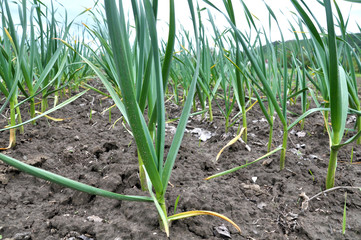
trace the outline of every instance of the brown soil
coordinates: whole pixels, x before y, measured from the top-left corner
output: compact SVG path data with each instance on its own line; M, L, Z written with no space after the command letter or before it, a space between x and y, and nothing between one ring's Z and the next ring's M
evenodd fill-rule
M305 136L299 135L300 125L290 133L285 171L279 171L279 152L272 156L265 162L261 161L237 172L208 181L202 180L207 176L250 162L265 154L269 131L267 122L262 121L263 116L257 105L248 114L248 138L249 152L240 141L224 151L217 163L213 162L219 150L233 138L238 126L230 129L230 134L224 133L224 119L214 104L215 118L211 124L197 116L192 117L187 126L188 130L199 128L211 131L214 135L205 142L199 141L198 136L190 132L185 134L171 178L167 196L169 214L173 214L175 199L180 195L177 212L193 210L209 210L223 214L237 223L242 229L241 235L229 224L215 217L201 216L175 221L171 227L171 239L221 239L223 235L215 234L215 228L225 224L233 239L361 239L361 192L357 189L340 189L324 194L310 201L307 211L301 209L303 199L299 196L303 191L310 198L324 189L329 156L328 137L324 130L322 117L319 112L307 118L304 130ZM36 126L26 125L25 135L18 135L18 143L16 147L3 153L43 169L104 189L124 194L147 195L140 190L135 142L120 121L112 125L120 115L117 109L112 110L112 124L109 123L108 113L102 114L103 110L112 105L112 101L94 93L89 93L50 116L67 120L57 122L44 118L38 121ZM166 235L159 229L157 213L153 204L112 200L71 190L25 174L0 162L0 235L5 239L107 239L166 239ZM361 148L353 144L340 151L336 180L336 186L361 186ZM167 107L168 119L179 116L181 108L169 102ZM345 195L347 191L347 226L345 235L341 233ZM274 135L274 148L281 144L280 126L276 124ZM0 132L0 147L8 146L8 132ZM172 131L167 131L166 144L168 148L173 135ZM354 146L353 164L350 164L351 146ZM289 106L293 112L299 112L300 106ZM3 117L0 121L1 128L8 123ZM95 111L90 119L89 114L91 110ZM290 121L296 118L289 114Z

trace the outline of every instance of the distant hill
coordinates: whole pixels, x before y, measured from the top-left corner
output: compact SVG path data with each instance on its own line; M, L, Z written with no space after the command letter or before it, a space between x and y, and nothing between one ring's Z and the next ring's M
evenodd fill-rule
M356 48L356 46L361 49L361 33L351 33L346 36L346 41L354 48ZM291 59L291 55L290 52L294 53L296 49L300 50L296 39L292 40L289 40L285 42L286 48L292 51L288 51L287 52L287 56L289 60ZM305 39L307 40L302 39L301 41L300 39L300 44L301 48L306 47L307 43L309 48L309 40L311 39ZM274 41L276 42L271 42L274 47L274 48L280 50L280 48L282 48L281 42L279 41ZM265 54L266 56L270 48L265 45L262 47ZM305 55L305 64L308 65L310 64L309 60ZM302 58L300 56L301 52L300 51L297 55L298 59ZM358 66L354 66L356 67L356 71L358 71ZM292 61L288 61L288 64L291 64L291 62ZM341 36L338 37L341 38Z
M361 33L357 33L355 34L350 34L349 33L348 38L347 40L350 45L353 46L357 45L360 49L361 47Z
M350 45L354 47L357 46L360 48L361 48L361 33L351 33L346 36L346 40ZM289 40L284 43L286 43L286 47L291 48L297 44L297 42L294 38L294 40ZM305 40L301 39L300 42L301 47L304 47L306 43L307 40L309 40L309 39ZM279 41L275 41L271 43L274 45L273 46L277 47L282 43ZM263 46L265 51L267 51L267 47L265 46ZM340 38L341 38L341 36L337 36Z

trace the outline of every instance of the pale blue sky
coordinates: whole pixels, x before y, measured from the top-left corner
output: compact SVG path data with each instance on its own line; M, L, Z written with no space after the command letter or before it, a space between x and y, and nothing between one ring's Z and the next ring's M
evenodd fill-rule
M273 10L279 19L279 20L285 39L292 39L293 35L289 30L287 19L293 18L291 11L295 11L290 1L288 0L264 0ZM359 32L356 24L357 20L361 25L361 4L352 4L343 0L337 0L345 19L350 14L348 30L350 32ZM56 0L53 2L62 4L67 10L69 19L73 19L77 15L85 9L93 6L93 0ZM259 22L268 30L268 21L269 19L268 12L262 0L246 0L247 5L252 14L259 19ZM192 27L187 2L186 0L175 0L176 8L176 17L178 21L178 28L180 23L187 29L191 31ZM169 12L169 0L159 0L158 23L161 37L166 38L167 21ZM325 23L324 9L314 0L304 0L314 12L321 23ZM247 24L244 19L243 15L243 11L239 0L233 1L235 10L237 17L237 24L240 29L247 28ZM214 12L216 22L221 31L225 26L229 26L224 18L216 12ZM77 19L78 23L84 22L91 23L91 18L87 13ZM280 40L280 35L278 32L275 24L273 24L272 40ZM203 12L205 26L211 31L211 25L206 23L208 18L206 11ZM218 6L222 6L222 0L214 0L211 2ZM126 6L125 8L130 8L130 0L123 0L123 2ZM50 5L50 0L41 0L46 4ZM16 6L12 5L12 9L16 16ZM206 6L203 2L199 0L200 7ZM59 12L62 13L63 9L59 6ZM104 0L99 0L102 4Z

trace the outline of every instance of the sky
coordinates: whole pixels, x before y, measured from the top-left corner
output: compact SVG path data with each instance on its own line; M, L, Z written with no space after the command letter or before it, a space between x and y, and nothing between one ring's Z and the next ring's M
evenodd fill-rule
M288 19L293 22L295 10L290 0L245 0L246 4L250 11L254 16L259 27L263 26L268 33L269 19L269 14L264 2L268 4L277 16L283 35L286 40L293 39L294 35L290 30ZM361 25L361 4L351 3L344 0L338 0L337 2L344 17L349 16L348 32L359 32L357 25L357 20ZM175 0L176 17L178 31L183 27L188 31L193 31L188 5L186 0ZM72 19L85 9L93 6L93 0L53 0L57 3L61 3L67 11L69 19ZM167 35L167 26L169 11L169 0L159 0L158 21L158 30L161 38L166 39ZM237 26L242 31L249 31L247 23L244 17L244 12L239 0L233 0L234 8L236 15ZM325 18L324 10L316 0L304 0L317 17L320 22L325 26ZM220 14L213 10L211 10L218 28L222 31L229 26L225 18ZM271 21L272 30L270 34L272 41L280 40L281 36L274 21ZM203 23L208 33L213 33L211 25L208 21L208 16L207 11L202 11ZM92 21L90 15L86 14L77 18L76 22L80 24L84 22L91 25ZM224 10L222 0L213 0L212 3ZM130 9L131 5L129 0L122 0L125 5L125 9ZM210 9L202 0L197 0L201 8L206 7ZM16 6L12 5L12 11L16 16ZM65 11L58 4L54 4L59 7L59 13ZM50 6L50 0L41 0ZM102 4L104 0L99 0Z

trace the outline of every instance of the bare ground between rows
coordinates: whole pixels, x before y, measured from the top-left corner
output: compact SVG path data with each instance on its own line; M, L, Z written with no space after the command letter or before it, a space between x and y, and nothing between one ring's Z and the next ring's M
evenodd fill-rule
M174 202L179 194L180 198L177 212L193 210L210 210L226 215L241 227L242 233L238 234L234 228L220 219L208 216L202 216L176 221L171 226L171 239L222 239L214 228L225 224L233 239L361 239L361 195L359 190L347 190L347 224L345 236L341 233L345 190L338 190L320 196L309 202L309 208L305 211L301 210L302 199L298 196L304 191L309 198L323 190L329 155L328 137L324 130L322 116L318 112L307 118L303 133L298 125L290 135L285 170L279 171L279 154L272 155L265 164L259 162L229 175L207 181L202 180L206 177L256 159L265 154L269 128L257 106L248 112L248 139L249 151L239 142L225 150L218 162L213 162L218 152L235 134L238 126L231 128L228 136L224 131L224 121L217 106L213 106L215 113L214 122L210 123L197 116L191 118L180 149L168 189L167 202L170 215L174 210ZM113 109L110 124L108 112L102 114L103 110L112 105L112 101L90 92L50 116L66 120L57 122L47 119L41 119L36 126L26 125L24 135L18 135L18 143L16 147L3 153L33 165L97 187L123 194L148 195L140 190L135 142L120 121L113 125L120 116L119 110ZM0 162L0 234L3 238L20 239L166 239L165 233L159 230L157 213L153 203L141 203L112 200L67 189L20 172ZM336 180L336 186L361 186L361 148L353 144L340 151ZM197 135L190 131L199 128L212 132L213 136L205 142L200 141ZM179 117L181 108L168 101L167 118ZM281 144L281 128L276 124L273 144L275 148ZM171 128L177 124L170 122L166 136L166 148L169 148L173 135ZM1 132L0 147L8 145L8 132ZM354 149L353 165L349 163L353 145ZM8 122L2 117L0 123L3 128ZM291 106L292 111L299 112L300 106ZM23 113L26 119L26 108Z

